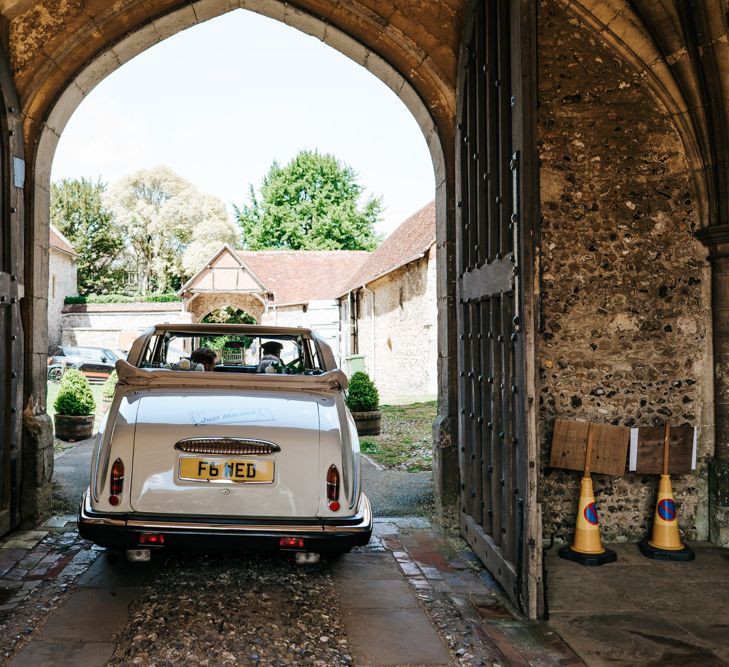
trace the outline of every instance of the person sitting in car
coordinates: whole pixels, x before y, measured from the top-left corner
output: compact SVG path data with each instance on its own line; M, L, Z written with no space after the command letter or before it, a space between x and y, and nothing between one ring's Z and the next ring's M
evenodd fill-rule
M217 360L216 352L211 349L202 347L204 348L199 348L193 351L190 357L190 361L196 364L202 364L204 371L213 371Z
M257 372L262 373L283 373L283 365L280 358L281 352L283 348L282 344L276 341L269 341L260 346L264 354L257 368Z

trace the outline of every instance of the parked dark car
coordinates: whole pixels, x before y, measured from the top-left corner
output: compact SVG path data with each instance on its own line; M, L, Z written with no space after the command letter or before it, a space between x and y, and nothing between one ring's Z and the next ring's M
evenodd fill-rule
M48 379L58 383L67 367L77 369L88 378L90 382L102 382L106 380L114 369L116 361L123 357L120 352L107 348L64 346L58 346L52 355L48 357Z

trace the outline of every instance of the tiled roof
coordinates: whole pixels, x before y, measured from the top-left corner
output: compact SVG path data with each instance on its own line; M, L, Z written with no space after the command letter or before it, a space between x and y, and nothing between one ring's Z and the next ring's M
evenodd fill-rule
M371 254L369 258L359 269L350 274L352 276L345 284L339 295L367 284L380 277L425 255L435 242L436 238L435 223L435 204L431 202L407 219Z
M49 242L50 246L54 247L63 252L70 254L75 257L77 254L75 250L68 240L53 226L51 224L49 235Z
M273 293L276 305L307 303L314 300L336 299L342 292L345 282L356 272L372 253L364 251L272 251L238 251L238 255L258 278Z

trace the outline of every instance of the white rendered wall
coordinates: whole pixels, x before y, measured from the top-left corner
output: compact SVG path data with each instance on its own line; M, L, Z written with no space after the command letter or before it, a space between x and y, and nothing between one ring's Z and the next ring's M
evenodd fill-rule
M49 349L61 344L62 318L62 313L65 296L74 296L78 295L77 284L77 270L76 263L73 257L50 246L49 251L48 326L48 337Z
M338 302L334 300L319 300L310 302L305 306L299 305L270 308L267 314L262 315L261 323L282 326L302 327L313 329L329 344L340 367L342 367L339 348L339 315Z

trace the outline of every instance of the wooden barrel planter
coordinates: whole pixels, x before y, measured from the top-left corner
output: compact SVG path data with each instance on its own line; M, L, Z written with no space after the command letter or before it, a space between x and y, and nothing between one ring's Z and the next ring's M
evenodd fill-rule
M95 415L73 416L56 414L54 417L54 425L55 435L58 439L70 442L78 441L90 438L93 434L94 421Z
M381 431L381 411L375 410L376 411L356 412L351 413L356 425L358 435L379 435Z

